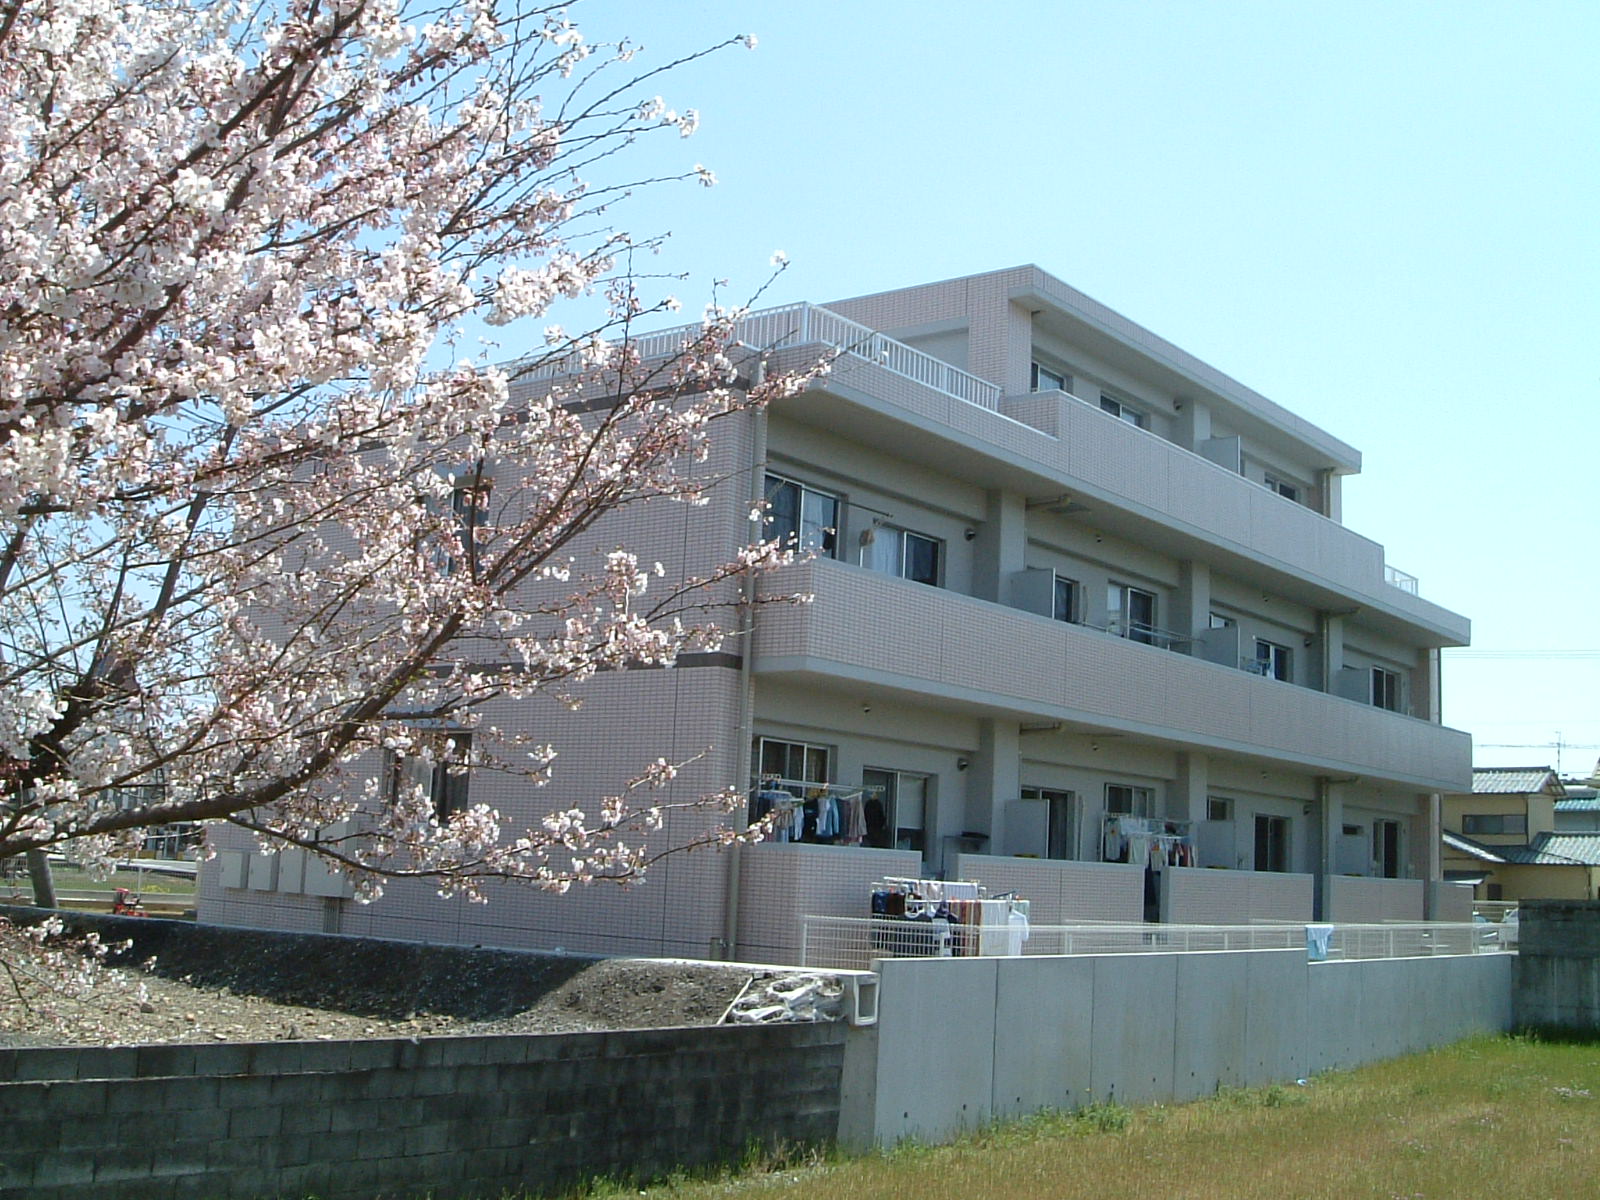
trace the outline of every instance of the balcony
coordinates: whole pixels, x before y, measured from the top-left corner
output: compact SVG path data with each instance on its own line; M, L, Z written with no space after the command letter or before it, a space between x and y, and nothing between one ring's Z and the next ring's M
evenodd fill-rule
M809 592L812 604L762 609L754 643L754 668L758 674L892 689L920 702L1024 720L1061 720L1086 731L1120 732L1169 745L1273 760L1298 769L1382 780L1424 791L1461 789L1470 773L1470 739L1464 733L1310 689L1292 687L1182 654L923 585L912 584L833 561L818 560L775 571L763 584L770 592Z

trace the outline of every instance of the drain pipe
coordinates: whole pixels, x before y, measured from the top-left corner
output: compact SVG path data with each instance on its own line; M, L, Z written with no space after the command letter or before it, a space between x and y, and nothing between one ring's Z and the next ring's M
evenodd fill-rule
M752 776L752 761L754 700L753 664L756 617L757 579L754 568L747 568L741 577L738 630L740 645L738 745L735 757L738 786L747 790ZM725 887L722 957L729 961L737 958L742 847L736 844L728 848ZM765 499L764 472L767 449L767 415L764 408L752 412L751 449L749 469L749 505L752 510ZM758 384L763 381L765 363L757 363L752 382ZM757 538L764 536L764 529L756 529Z

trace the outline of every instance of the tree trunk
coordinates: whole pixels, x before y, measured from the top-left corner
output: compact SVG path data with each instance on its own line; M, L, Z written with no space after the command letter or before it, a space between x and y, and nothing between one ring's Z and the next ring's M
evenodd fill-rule
M27 862L34 893L34 904L39 907L53 909L58 907L49 860L45 850L36 848L27 851Z

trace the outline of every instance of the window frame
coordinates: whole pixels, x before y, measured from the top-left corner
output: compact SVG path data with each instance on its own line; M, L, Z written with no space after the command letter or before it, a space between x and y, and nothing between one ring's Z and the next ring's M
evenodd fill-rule
M1268 490L1281 497L1295 503L1302 503L1301 494L1304 490L1304 485L1292 480L1287 479L1271 471L1266 471L1263 477L1263 484Z
M1078 580L1053 572L1052 605L1052 618L1057 621L1076 624L1082 622L1083 588ZM1066 590L1066 602L1063 610L1063 584Z
M1055 861L1076 861L1079 841L1079 807L1076 793L1069 789L1050 788L1030 785L1021 787L1019 793L1020 799L1042 801L1046 806L1046 847L1043 857Z
M1050 391L1059 391L1070 394L1071 375L1067 371L1049 366L1035 359L1030 362L1030 392L1036 393ZM1047 375L1057 383L1050 387L1040 387L1042 378Z
M392 751L388 753L387 798L391 804L399 802L400 788L408 782L421 787L436 820L442 824L456 813L466 811L470 806L470 782L474 767L472 731L466 727L441 725L435 726L407 726L413 745L413 752ZM427 743L434 754L418 754L414 751L419 743ZM425 771L411 765L426 763Z
M1104 812L1108 815L1124 815L1149 819L1153 816L1154 802L1154 788L1147 786L1108 782L1103 785ZM1112 799L1113 791L1127 793L1130 808L1113 808Z
M1527 813L1478 813L1462 815L1462 831L1463 835L1482 836L1527 836Z
M909 850L927 857L933 848L932 832L934 808L934 774L883 767L864 766L862 770L862 785L864 789L882 788L885 794L878 798L885 806L884 816L887 844L881 845L870 840L870 820L868 839L862 844L878 848ZM920 823L914 826L903 823L901 788L904 780L917 780L922 786ZM869 782L869 776L886 777L887 785ZM873 796L869 793L866 803L871 804Z
M1102 390L1099 401L1099 410L1125 423L1141 429L1149 429L1149 418L1148 413L1131 405L1118 397Z
M859 565L866 569L934 587L943 587L945 556L945 541L901 526L876 522L870 529L871 537L863 540L860 549ZM933 566L932 579L907 574L911 561L910 544L912 538L931 547ZM887 535L895 538L899 541L895 554L895 570L890 570L869 559L876 558L875 549L879 539Z
M1381 818L1372 820L1371 844L1374 876L1382 878L1402 878L1404 867L1402 822L1391 818Z
M1163 645L1159 620L1159 595L1153 591L1112 580L1107 583L1108 623L1115 623L1114 634L1128 640L1148 645ZM1149 600L1149 620L1144 622L1136 622L1132 619L1130 601L1134 596Z
M1292 647L1257 636L1254 640L1257 671L1262 677L1285 682L1293 682L1293 662Z
M1372 666L1369 670L1369 698L1372 706L1393 712L1399 713L1404 711L1403 678L1402 672L1392 671L1384 667Z
M756 735L755 756L757 782L775 774L767 770L767 746L784 747L787 757L795 751L799 750L804 771L808 771L812 768L811 758L812 754L821 754L822 779L810 779L788 774L789 766L785 766L785 773L776 774L776 778L783 781L819 787L831 787L835 760L834 747L793 738L763 735Z
M767 506L763 541L779 537L784 548L828 558L837 558L839 554L839 522L845 503L842 495L777 471L766 470L763 481L763 497ZM777 491L787 487L795 489L795 528L791 531L779 531L774 527L776 520L774 498ZM817 525L816 545L808 544L806 512L808 497L818 498L832 506L832 525Z
M1292 822L1289 817L1268 813L1254 813L1252 862L1254 871L1273 873L1288 873L1290 869L1292 840Z

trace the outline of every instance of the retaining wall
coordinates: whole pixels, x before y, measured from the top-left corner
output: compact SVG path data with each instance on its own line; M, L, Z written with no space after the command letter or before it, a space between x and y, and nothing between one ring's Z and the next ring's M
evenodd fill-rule
M0 1050L0 1198L38 1200L211 1200L260 1196L352 1200L418 1195L496 1197L504 1190L558 1189L595 1174L651 1176L740 1156L751 1145L830 1143L838 1132L847 1027L825 1024L400 1040Z
M1474 1032L1511 1028L1510 986L1513 955L1497 954L1308 964L1304 949L1158 955L1138 954L998 959L884 960L875 965L882 976L872 1135L886 1143L910 1136L934 1141L991 1119L1051 1107L1071 1109L1106 1098L1129 1104L1199 1098L1223 1086L1250 1086L1290 1080L1443 1044Z

